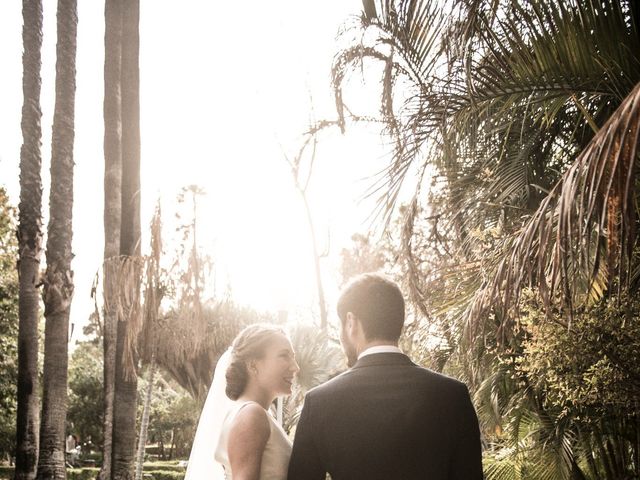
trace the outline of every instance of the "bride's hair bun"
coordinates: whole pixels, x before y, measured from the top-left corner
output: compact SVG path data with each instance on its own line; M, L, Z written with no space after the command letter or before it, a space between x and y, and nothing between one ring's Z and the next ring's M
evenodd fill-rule
M249 378L248 363L252 360L256 360L262 358L268 346L275 336L280 335L286 335L283 329L275 325L263 324L255 324L247 327L238 334L233 342L232 347L231 360L226 372L226 395L232 400L237 400L242 394L246 388Z

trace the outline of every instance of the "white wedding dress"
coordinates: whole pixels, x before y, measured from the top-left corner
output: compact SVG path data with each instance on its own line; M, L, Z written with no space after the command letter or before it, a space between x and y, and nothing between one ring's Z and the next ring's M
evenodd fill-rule
M262 457L260 475L259 480L286 480L289 461L291 455L292 445L286 434L282 428L269 413L268 415L270 426L270 434ZM223 423L218 443L215 450L215 460L223 466L225 470L225 479L230 480L232 479L231 469L228 454L228 442L229 432L233 423L234 418L243 407L254 402L238 402L231 407Z

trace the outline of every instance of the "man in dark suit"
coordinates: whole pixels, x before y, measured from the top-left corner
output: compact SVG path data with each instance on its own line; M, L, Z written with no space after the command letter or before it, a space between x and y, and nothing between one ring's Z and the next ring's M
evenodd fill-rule
M378 274L365 274L354 279L342 292L337 307L341 323L341 341L351 369L308 393L296 431L287 480L324 480L327 472L335 480L478 480L483 479L479 425L467 388L463 383L416 365L398 349L398 342L404 322L404 300L398 285Z

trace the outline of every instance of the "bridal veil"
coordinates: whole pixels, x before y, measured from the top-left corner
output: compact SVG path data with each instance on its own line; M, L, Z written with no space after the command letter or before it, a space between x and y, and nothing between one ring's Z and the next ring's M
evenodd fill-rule
M217 364L212 382L199 420L190 455L184 480L224 480L225 476L223 467L215 460L214 455L225 417L230 408L234 402L226 396L226 371L231 359L231 349L228 349L220 358Z

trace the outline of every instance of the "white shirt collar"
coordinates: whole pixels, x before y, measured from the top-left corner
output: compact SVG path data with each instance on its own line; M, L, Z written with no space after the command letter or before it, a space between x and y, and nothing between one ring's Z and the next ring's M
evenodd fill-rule
M404 353L397 346L387 345L377 346L369 347L359 354L358 359L360 359L365 356L373 354L382 353Z

